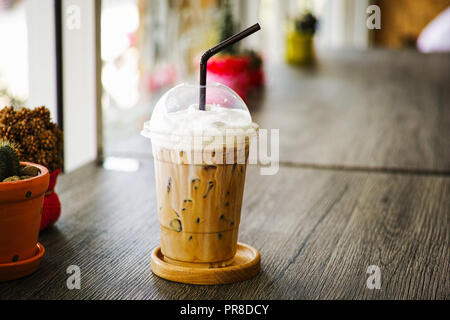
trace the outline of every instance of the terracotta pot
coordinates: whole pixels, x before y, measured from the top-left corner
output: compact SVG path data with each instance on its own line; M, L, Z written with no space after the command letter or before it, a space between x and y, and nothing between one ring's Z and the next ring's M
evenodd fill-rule
M49 171L43 166L26 162L21 162L21 165L29 165L37 167L41 173L37 176L25 180L0 183L0 264L9 263L24 260L33 257L36 253L36 247L38 239L44 195L49 185Z

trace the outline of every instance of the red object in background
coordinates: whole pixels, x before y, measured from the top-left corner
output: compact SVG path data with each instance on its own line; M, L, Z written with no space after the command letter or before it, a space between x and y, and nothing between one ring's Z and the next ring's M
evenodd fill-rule
M136 32L128 34L129 43L129 47L137 47L137 33Z
M146 80L146 86L148 91L152 92L160 90L162 88L170 86L174 84L177 78L177 74L175 66L170 64L166 64L155 68L148 76Z
M251 90L264 84L264 74L262 64L256 67L253 66L252 58L248 55L237 55L233 56L229 55L220 56L210 57L207 68L208 72L208 81L221 83L233 89L237 93L239 94L242 99L246 100L248 94Z
M49 186L44 198L40 229L41 231L47 227L54 224L60 216L61 212L61 204L58 196L54 190L57 180L58 175L62 172L58 169L50 173L50 179Z

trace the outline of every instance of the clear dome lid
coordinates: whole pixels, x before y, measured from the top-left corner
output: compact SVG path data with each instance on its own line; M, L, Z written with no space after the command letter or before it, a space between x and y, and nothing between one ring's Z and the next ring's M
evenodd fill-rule
M205 110L199 110L200 89L200 85L183 83L167 91L159 100L156 104L151 116L151 120L145 123L142 131L142 135L153 140L163 137L167 141L167 136L178 137L207 136L220 136L241 135L250 136L255 134L258 126L253 122L249 111L246 105L239 95L227 86L217 83L208 83L206 87L206 99Z

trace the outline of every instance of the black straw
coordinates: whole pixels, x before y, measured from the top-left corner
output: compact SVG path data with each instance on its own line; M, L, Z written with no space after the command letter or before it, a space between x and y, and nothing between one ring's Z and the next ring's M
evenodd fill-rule
M207 63L208 59L225 48L236 43L237 42L260 30L260 25L257 23L239 33L234 35L229 38L224 40L214 47L208 50L202 55L200 63L200 93L199 110L205 110L206 96L206 87L207 67Z

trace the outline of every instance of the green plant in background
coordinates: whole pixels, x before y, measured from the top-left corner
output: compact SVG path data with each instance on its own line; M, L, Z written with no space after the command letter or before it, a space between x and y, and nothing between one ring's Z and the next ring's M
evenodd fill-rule
M294 20L295 30L298 32L306 33L311 35L315 34L317 26L317 20L315 16L310 12L306 12L304 13Z
M19 161L16 150L13 144L6 140L0 140L0 181L2 181L6 178L19 175L20 166Z
M237 33L236 25L233 18L231 6L229 0L225 0L223 4L224 8L223 18L220 27L220 37L219 42L220 42L232 36ZM238 53L238 44L230 46L221 51L225 54L229 54L233 55Z
M234 21L232 10L232 5L229 0L220 0L218 4L223 11L219 31L219 42L223 41L229 38L239 32L239 24ZM239 42L231 46L229 46L222 50L219 55L244 56L249 57L251 61L250 65L251 69L258 69L262 67L262 59L260 55L256 51L249 49L242 49Z

